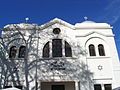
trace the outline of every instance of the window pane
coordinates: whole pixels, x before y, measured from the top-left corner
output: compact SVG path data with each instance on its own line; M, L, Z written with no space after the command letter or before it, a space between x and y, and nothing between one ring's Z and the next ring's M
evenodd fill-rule
M111 84L106 84L104 85L105 89L106 90L112 90L112 88Z
M70 46L65 40L65 56L68 57L72 57L72 51Z
M50 90L65 90L65 86L63 85L52 85L52 89Z
M12 86L4 86L4 88L12 88Z
M89 50L90 56L96 56L95 49L94 45L92 44L90 45L89 46Z
M94 86L94 90L102 90L101 85L102 84L95 84Z
M21 90L22 90L23 86L14 86L17 88Z
M15 87L21 90L22 90L22 86L14 86ZM5 86L3 87L7 90L6 88L12 88L13 86Z
M54 28L53 31L54 34L59 34L61 30L59 29L61 28Z
M98 45L99 55L101 56L105 56L104 46L101 44Z
M49 42L47 42L44 47L43 50L43 56L44 58L48 58L49 56L49 49L50 51L49 46Z
M12 46L10 49L9 58L15 58L16 56L17 50L16 46Z
M21 46L19 49L19 53L18 57L20 58L24 58L25 56L26 47L25 46Z
M62 40L60 39L53 39L52 42L52 56L55 57L62 57Z

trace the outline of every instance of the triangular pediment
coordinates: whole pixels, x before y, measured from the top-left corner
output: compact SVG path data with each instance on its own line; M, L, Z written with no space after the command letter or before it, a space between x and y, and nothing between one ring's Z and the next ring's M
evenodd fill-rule
M63 25L69 28L74 29L74 25L73 25L62 20L58 18L54 18L54 19L40 26L40 29L44 29L57 23L58 24Z

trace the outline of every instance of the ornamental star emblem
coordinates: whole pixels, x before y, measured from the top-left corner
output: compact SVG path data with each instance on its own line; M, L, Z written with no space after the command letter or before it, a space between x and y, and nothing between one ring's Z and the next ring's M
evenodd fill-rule
M101 66L100 64L98 67L98 70L102 70L103 68L102 64Z

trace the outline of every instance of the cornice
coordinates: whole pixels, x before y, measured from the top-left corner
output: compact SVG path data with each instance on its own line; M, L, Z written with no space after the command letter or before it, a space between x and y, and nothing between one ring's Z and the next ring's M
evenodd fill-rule
M96 33L103 36L108 37L114 37L116 35L112 34L104 34L99 32L93 31L86 34L82 35L76 35L76 37L86 37L91 35L95 33Z

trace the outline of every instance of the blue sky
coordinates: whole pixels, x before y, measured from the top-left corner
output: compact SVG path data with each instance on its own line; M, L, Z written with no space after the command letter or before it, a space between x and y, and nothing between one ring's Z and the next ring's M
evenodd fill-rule
M88 18L88 20L92 20L96 22L105 22L110 24L114 27L113 30L115 37L117 47L120 57L120 0L0 0L0 28L3 28L4 25L14 23L21 23L25 22L25 18L28 17L30 18L29 23L32 23L43 24L56 17L57 17L66 21L69 23L73 24L84 21L84 18L82 17L87 16Z

